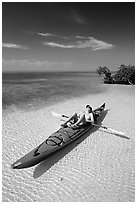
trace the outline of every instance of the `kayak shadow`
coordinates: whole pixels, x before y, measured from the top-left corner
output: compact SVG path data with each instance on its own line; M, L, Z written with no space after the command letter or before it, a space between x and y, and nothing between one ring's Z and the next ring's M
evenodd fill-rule
M70 152L76 147L91 134L97 131L100 127L95 127L95 126L92 128L86 133L82 136L77 139L64 148L58 151L58 152L51 156L46 159L36 166L36 167L33 174L33 178L36 179L40 177L42 175L56 163L66 155ZM102 125L102 122L106 116L109 110L110 109L108 109L104 111L99 119L98 124L98 125Z

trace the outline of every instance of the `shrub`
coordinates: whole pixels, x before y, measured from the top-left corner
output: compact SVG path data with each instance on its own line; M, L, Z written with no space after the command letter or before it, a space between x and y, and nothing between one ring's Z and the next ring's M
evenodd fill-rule
M109 83L109 84L113 83L113 79L111 75L111 73L109 69L109 67L108 69L105 65L104 67L99 66L97 70L97 73L101 76L103 73L104 75L104 83Z
M110 69L105 66L101 67L101 66L98 67L97 72L100 75L104 74L104 80L103 78L104 83L113 84L111 83L120 84L135 84L135 66L130 65L126 66L125 65L121 65L118 69L118 71L114 74L112 76Z
M135 66L127 65L129 66L122 65L117 69L119 69L115 75L114 74L113 79L114 83L121 84L135 84Z

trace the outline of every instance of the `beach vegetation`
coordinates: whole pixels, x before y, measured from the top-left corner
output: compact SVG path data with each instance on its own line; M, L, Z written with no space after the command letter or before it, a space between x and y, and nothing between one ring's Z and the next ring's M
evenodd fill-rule
M126 66L125 65L121 65L118 69L118 71L116 73L113 77L113 82L119 84L135 84L135 66L130 65Z
M104 80L103 78L104 83L113 84L131 84L131 85L135 84L135 66L129 65L124 65L122 64L115 73L112 74L110 70L110 69L105 66L99 66L97 70L97 72L100 76L103 75L104 75Z
M105 66L99 66L97 70L97 74L101 75L100 76L104 75L104 80L103 78L104 83L108 83L109 84L113 83L113 80L111 72L112 71L108 70L110 69Z

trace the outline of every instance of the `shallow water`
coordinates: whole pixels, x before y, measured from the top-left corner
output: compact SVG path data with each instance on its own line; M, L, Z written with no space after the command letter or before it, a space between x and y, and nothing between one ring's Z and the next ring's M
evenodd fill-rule
M14 106L18 108L29 110L33 108L34 109L45 106L60 102L60 101L79 96L103 92L105 89L101 85L99 77L95 73L87 72L47 72L43 73L39 72L31 73L24 72L22 73L3 73L2 78L3 85L2 88L2 103L4 110L8 107Z

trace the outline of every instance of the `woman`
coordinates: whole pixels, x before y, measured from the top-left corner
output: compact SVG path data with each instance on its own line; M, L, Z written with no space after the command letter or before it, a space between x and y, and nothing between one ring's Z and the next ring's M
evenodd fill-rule
M85 109L86 107L86 110L82 113L78 115L77 113L76 113L63 124L60 126L65 127L66 125L70 127L71 125L71 127L75 127L79 125L82 125L88 123L94 123L94 117L93 113L92 108L90 105L86 105Z

